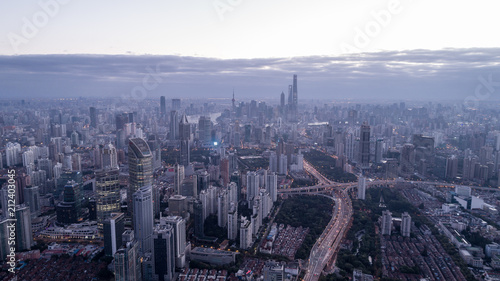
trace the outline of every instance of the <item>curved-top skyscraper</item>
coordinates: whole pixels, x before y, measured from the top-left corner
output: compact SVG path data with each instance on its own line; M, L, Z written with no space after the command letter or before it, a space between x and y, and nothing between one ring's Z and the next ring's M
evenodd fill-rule
M133 194L143 186L151 186L153 182L153 167L152 160L153 162L152 154L148 145L147 142L140 138L134 138L129 140L128 153L129 175L129 184L127 196L129 214L133 215L133 204L132 200Z

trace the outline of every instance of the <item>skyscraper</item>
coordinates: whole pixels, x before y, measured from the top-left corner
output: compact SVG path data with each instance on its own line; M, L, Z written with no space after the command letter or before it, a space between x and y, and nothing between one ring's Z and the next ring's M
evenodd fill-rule
M238 232L238 212L237 203L231 201L228 214L228 239L231 240L235 240L237 236Z
M383 139L377 139L375 146L375 163L380 164L382 160L383 150Z
M24 189L24 193L25 203L29 206L32 219L33 218L35 218L40 215L40 202L39 187L37 186L33 186L31 187L27 187Z
M285 95L283 91L280 96L280 113L283 114L285 110Z
M142 187L133 194L134 214L133 220L134 226L134 234L139 243L139 252L142 254L149 252L152 248L152 239L154 223L153 214L152 189L151 185Z
M194 235L198 238L203 238L204 236L204 225L203 210L203 206L201 201L199 200L195 200L193 204L194 212Z
M179 110L181 107L181 100L179 99L172 99L172 109L175 110Z
M180 149L180 164L184 166L188 166L190 162L190 135L191 131L190 129L190 125L185 114L184 114L181 119L179 126Z
M404 144L401 150L400 161L400 172L405 175L407 176L413 173L414 172L415 158L415 150L414 145L407 143L408 144Z
M445 177L449 179L455 179L453 178L457 177L458 167L458 159L455 155L451 155L453 156L447 158L446 163L446 172Z
M200 116L198 123L198 127L199 137L200 142L204 144L208 144L211 143L211 137L212 123L210 119L210 117L204 116Z
M16 243L15 242L16 250L19 251L30 250L33 245L33 237L30 211L28 207L24 205L17 205L15 214L16 220L16 229L15 233L16 233L15 239Z
M125 218L123 213L113 213L108 215L107 219L103 223L104 248L105 256L114 256L117 250L121 247L122 243L122 235L124 231L124 222Z
M6 163L7 167L13 166L18 164L21 163L19 155L21 152L21 147L19 143L14 143L8 142L5 148L6 159Z
M122 235L123 247L118 250L117 251L114 256L114 260L115 278L116 281L137 281L141 280L141 274L139 258L138 247L138 242L134 236L134 232L130 230L125 230Z
M103 169L117 169L118 167L117 152L115 147L110 143L109 143L105 145L101 151L101 164Z
M240 236L240 248L243 249L247 249L251 247L253 240L252 242L253 229L252 222L250 221L245 217L241 217Z
M1 217L3 218L0 218L0 260L5 260L10 252L10 247L8 243L9 232L8 228L9 220L6 218Z
M278 170L278 174L282 175L286 175L288 171L287 166L288 165L287 160L287 155L282 153L278 159L278 165L279 169Z
M235 97L234 90L233 88L232 103L232 113L235 113L236 109L235 102Z
M411 229L411 216L406 212L405 211L402 215L401 230L401 232L402 236L406 237L410 237Z
M126 123L129 123L129 118L128 114L124 113L120 113L115 116L116 129L117 131L120 130L124 129Z
M9 195L8 191L7 186L2 186L4 187L0 187L0 200L2 211L2 217L6 218L7 217L6 214L8 214L8 202L9 198L8 195ZM15 200L15 204L18 204L18 201L16 197Z
M73 181L71 181L66 184L64 188L64 192L63 201L66 202L70 203L74 203L74 210L76 214L76 219L80 218L81 212L81 202L83 198L82 197L80 188L81 188L80 184L77 183Z
M181 195L182 182L183 182L185 176L184 173L184 166L177 164L175 164L174 167L174 188L175 194L180 195Z
M228 215L227 217L228 209L228 204L229 206L227 190L221 190L217 198L217 206L218 222L218 226L223 228L226 227L227 223Z
M175 248L175 264L177 268L185 268L185 261L186 239L186 221L182 217L178 216L170 216L161 219L161 224L168 224L172 226L174 238Z
M358 189L357 198L361 200L365 200L366 186L366 178L362 176L361 175L358 179Z
M386 210L382 212L382 218L381 229L382 235L391 235L392 227L392 213L388 210Z
M97 110L95 107L91 107L89 108L90 116L90 126L94 128L97 128L98 111Z
M169 139L171 140L175 140L179 138L179 116L177 111L173 110L170 113L169 133Z
M166 101L165 96L161 96L160 99L160 114L162 117L166 115Z
M367 122L364 122L361 126L360 136L359 151L359 163L361 168L364 169L369 167L370 157L370 127Z
M175 268L175 254L174 231L170 224L163 224L161 223L155 227L152 237L153 246L152 250L153 266L153 279L160 281L169 281L173 280Z
M269 158L269 168L270 172L274 172L274 173L278 172L278 161L277 154L273 151L271 151Z
M220 174L222 178L224 187L227 187L229 183L230 173L229 165L229 161L228 157L225 157L220 160Z
M140 138L129 139L128 155L129 171L129 184L127 197L128 199L128 209L133 218L134 205L132 202L132 197L134 193L140 188L146 186L152 186L153 177L152 154L148 145L147 142Z
M298 103L298 92L297 79L297 75L294 75L293 78L293 104L295 113L297 113Z
M269 193L271 198L273 202L276 202L277 200L277 177L276 173L272 172L271 173L267 175L266 188L267 192Z
M99 170L95 172L96 176L96 200L97 216L98 224L99 228L102 228L102 223L111 213L115 213L120 211L120 194L119 173L119 169L110 169L106 170Z
M257 194L259 187L259 179L256 173L254 172L248 172L247 175L247 182L246 186L247 200L249 207L250 208L252 207L251 203L253 199Z

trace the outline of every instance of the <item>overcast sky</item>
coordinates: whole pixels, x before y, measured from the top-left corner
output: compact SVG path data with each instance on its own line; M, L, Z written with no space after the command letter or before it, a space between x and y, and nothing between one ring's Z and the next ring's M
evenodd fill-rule
M159 1L103 0L40 0L8 1L0 1L2 21L0 28L0 97L13 94L17 96L118 95L132 91L145 80L156 77L156 83L147 84L146 95L199 96L224 96L234 88L243 95L254 94L258 97L277 95L286 89L294 73L299 74L299 94L320 98L365 97L410 98L461 98L473 94L480 75L500 81L499 59L500 38L498 34L500 1L396 0L377 1L329 0L165 0ZM151 68L157 75L148 77Z

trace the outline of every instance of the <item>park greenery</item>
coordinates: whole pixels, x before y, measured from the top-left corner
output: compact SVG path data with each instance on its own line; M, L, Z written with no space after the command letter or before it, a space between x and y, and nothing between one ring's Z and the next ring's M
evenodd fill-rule
M333 205L333 201L329 198L318 196L295 196L284 201L279 213L277 215L275 221L278 225L280 224L289 225L293 227L298 227L309 228L309 232L305 238L303 243L296 253L296 258L301 259L307 259L312 248L316 241L322 233L330 220L332 215Z
M304 157L309 163L313 164L316 169L322 174L330 180L338 182L354 182L358 180L355 175L351 173L347 173L343 171L343 169L339 167L335 167L336 163L336 159L329 155L319 150L311 149L310 152L304 153Z

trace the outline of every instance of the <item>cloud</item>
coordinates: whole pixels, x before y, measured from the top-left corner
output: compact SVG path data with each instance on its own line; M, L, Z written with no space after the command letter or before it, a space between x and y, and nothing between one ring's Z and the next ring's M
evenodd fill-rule
M147 91L147 97L155 98L160 95L171 97L231 97L233 87L240 98L275 98L278 102L281 91L286 92L294 73L299 75L299 99L337 99L432 100L460 100L474 93L479 76L493 75L493 81L500 81L500 48L478 48L474 49L412 50L399 52L391 51L333 56L320 56L285 58L245 59L221 59L198 57L140 55L40 55L0 56L0 96L4 98L13 97L37 97L118 96L127 94L153 72L161 82L153 89Z

